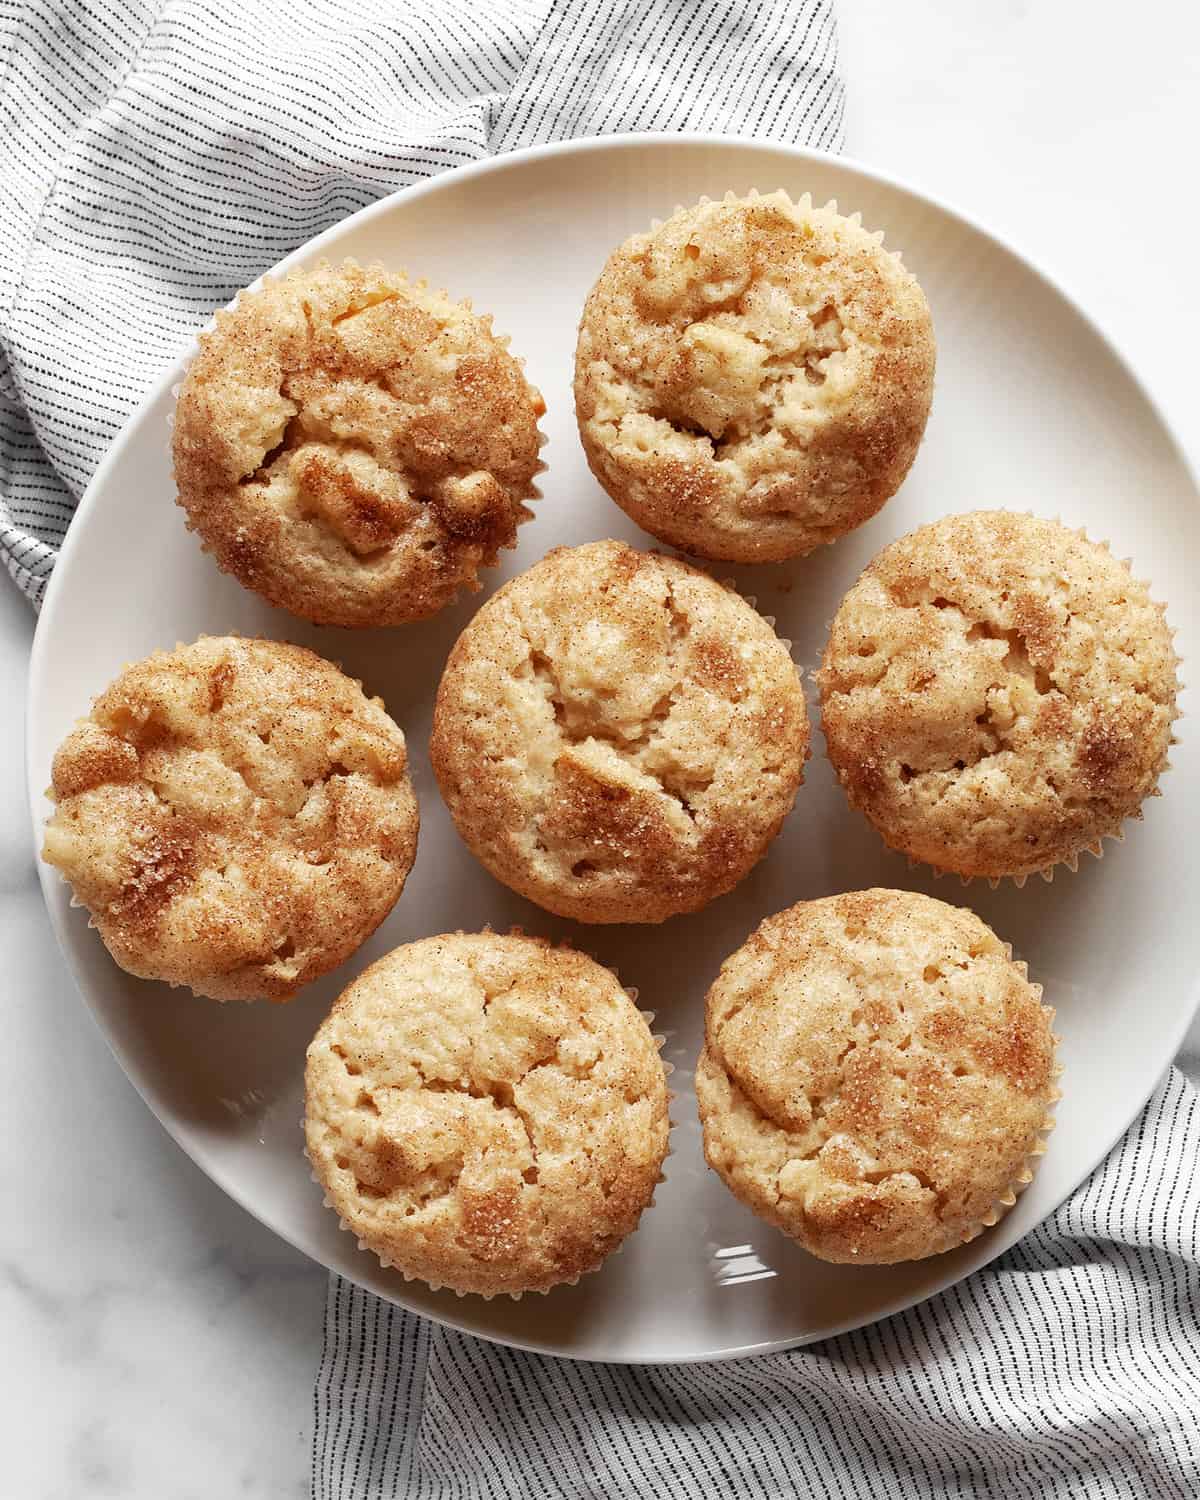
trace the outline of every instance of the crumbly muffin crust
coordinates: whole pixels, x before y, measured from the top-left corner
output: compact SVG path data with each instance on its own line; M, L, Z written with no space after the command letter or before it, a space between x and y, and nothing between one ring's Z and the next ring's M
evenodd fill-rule
M1042 1152L1056 1090L1055 1041L1040 990L990 929L975 914L911 892L870 890L801 903L767 920L725 963L706 1001L706 1042L695 1079L707 1160L739 1199L817 1256L837 1262L886 1263L923 1258L965 1243L1000 1216L1031 1177L1030 1162Z
M450 655L436 701L430 759L460 835L495 877L552 912L590 922L655 922L702 906L737 883L763 855L794 801L809 747L803 691L786 645L739 594L683 563L606 541L556 550L502 589L474 616Z
M60 746L53 763L54 814L47 824L43 857L68 879L116 962L133 975L185 985L214 999L284 999L346 958L381 922L400 895L417 850L418 812L408 775L404 736L382 708L333 665L301 647L264 640L206 637L127 667Z
M917 452L932 399L935 346L929 307L915 279L858 220L778 192L680 208L663 224L630 238L613 253L586 302L577 345L575 392L580 435L593 473L615 502L646 530L675 547L712 558L756 562L802 555L841 536L874 515L903 481Z
M242 296L205 333L179 393L173 436L178 501L218 564L274 604L319 623L347 626L392 625L434 614L464 587L477 590L479 568L495 565L499 549L513 547L540 465L537 421L545 405L487 319L404 275L348 262L290 274Z
M1140 812L1166 763L1176 709L1176 660L1163 611L1107 548L1055 522L1001 510L941 518L890 545L871 563L839 607L818 677L828 754L852 804L867 815L889 845L931 865L967 876L1022 877L1075 859Z
M586 956L527 937L461 933L430 938L401 947L368 969L340 998L307 1051L305 1128L309 1160L346 1228L387 1264L431 1284L484 1295L544 1291L594 1269L633 1231L653 1194L669 1144L664 1067L646 1021L611 972Z

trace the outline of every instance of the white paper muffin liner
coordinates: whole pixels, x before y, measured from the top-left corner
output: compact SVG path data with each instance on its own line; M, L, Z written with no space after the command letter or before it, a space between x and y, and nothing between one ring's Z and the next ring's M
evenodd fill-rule
M1003 1193L998 1196L990 1210L981 1219L978 1225L965 1233L961 1242L965 1244L977 1238L984 1230L995 1226L1014 1206L1018 1197L1032 1182L1041 1158L1046 1152L1051 1134L1056 1125L1056 1109L1063 1096L1058 1081L1065 1071L1057 1053L1063 1038L1051 1030L1050 1034L1055 1048L1051 1077L1051 1087L1047 1100L1047 1109L1032 1145L1022 1166ZM1010 960L1028 979L1028 966L1025 961L1013 959L1011 944L1005 944ZM1042 1004L1041 1009L1051 1027L1056 1014L1055 1008ZM1044 990L1042 984L1032 984L1040 1000Z
M623 1250L627 1242L640 1226L642 1215L654 1206L657 1190L667 1179L666 1163L674 1153L672 1141L676 1122L669 1113L678 1096L668 1086L666 1090L667 1116L667 1144L654 1189L633 1226L615 1247L589 1267L548 1287L514 1291L480 1292L433 1281L406 1270L360 1235L357 1229L342 1215L338 1214L339 1229L355 1238L357 1249L373 1256L383 1269L398 1271L405 1282L418 1282L433 1291L453 1291L458 1298L473 1296L488 1301L505 1296L518 1302L527 1294L546 1295L565 1286L576 1286L583 1276L594 1274ZM637 1007L638 989L621 985L622 989L646 1024L657 1051L661 1054L667 1036L650 1030L656 1013ZM301 1151L309 1166L309 1179L321 1190L323 1206L337 1213L337 1207L317 1172L305 1143ZM617 968L603 963L565 938L554 946L581 953L609 972L620 983ZM506 935L520 937L529 936L521 925L509 927ZM674 1071L674 1064L662 1060L664 1080ZM495 930L489 923L479 930L481 935L493 934ZM300 1131L306 1136L307 1114L299 1120ZM464 929L459 928L451 935L469 936Z
M688 212L693 207L704 207L719 203L729 204L744 201L757 201L766 196L781 195L793 209L801 213L814 212L836 215L857 228L862 228L862 214L859 210L843 216L840 212L837 199L832 198L821 204L815 203L810 192L805 192L795 199L786 188L780 186L766 194L752 186L742 195L730 188L718 200L703 194L691 205L676 203L669 217ZM885 229L864 232L866 237L882 248L885 242ZM904 266L902 252L889 248L885 253L900 266ZM650 233L658 232L666 221L659 217L650 220Z

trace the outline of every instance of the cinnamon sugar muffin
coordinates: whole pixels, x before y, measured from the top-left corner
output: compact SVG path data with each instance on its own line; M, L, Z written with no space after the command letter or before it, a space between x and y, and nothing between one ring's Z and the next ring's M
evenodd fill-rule
M52 796L58 807L47 825L43 857L67 878L117 964L134 975L185 985L214 999L285 999L347 957L385 918L403 889L417 849L418 813L408 774L404 736L382 708L334 666L301 647L264 640L206 637L128 666L65 740L54 757Z
M487 319L402 274L347 263L294 272L240 297L205 334L180 390L173 436L178 501L220 567L276 605L320 623L348 626L392 625L432 615L453 599L460 588L477 589L479 568L495 565L499 548L513 547L540 465L537 421L545 406Z
M645 529L675 547L712 558L754 563L803 555L853 529L875 514L902 483L916 455L931 404L936 349L929 308L916 279L858 221L779 192L679 208L665 223L632 237L612 253L584 308L577 347L575 389L580 434L592 471L614 501Z
M433 769L461 836L495 877L552 912L589 922L655 922L702 906L734 886L764 854L795 799L809 745L803 693L787 648L760 615L734 591L682 563L605 541L556 550L501 590L474 616L450 655L437 696L431 744Z
M974 914L909 891L871 890L804 902L768 919L725 963L706 1000L706 1039L695 1081L707 1160L739 1199L814 1254L829 1261L884 1264L936 1255L970 1240L1003 1214L1029 1179L1053 1121L1048 1111L1058 1098L1052 1014L1040 1004L1041 990L990 929Z
M1022 878L1093 850L1139 810L1165 766L1176 709L1176 660L1162 608L1107 549L1055 521L1001 511L946 517L891 544L873 561L841 603L818 676L828 753L852 804L867 815L889 845L941 869L971 876Z
M529 937L485 933L436 936L399 948L371 967L343 993L307 1051L305 1141L314 1172L345 1227L384 1262L432 1285L485 1295L543 1291L593 1270L634 1230L660 1179L669 1130L664 1069L647 1023L611 972L585 956Z

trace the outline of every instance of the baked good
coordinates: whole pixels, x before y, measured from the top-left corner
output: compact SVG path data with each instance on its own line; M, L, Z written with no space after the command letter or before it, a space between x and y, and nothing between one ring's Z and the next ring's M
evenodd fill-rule
M859 220L778 192L702 202L627 240L610 257L584 308L577 345L575 391L580 435L593 473L614 501L643 528L672 546L710 558L756 563L803 555L859 526L877 512L903 481L915 457L931 405L936 348L929 309L918 282Z
M739 1199L818 1257L842 1263L889 1263L931 1256L968 1241L1002 1215L1031 1176L1057 1096L1052 1013L1040 1004L1041 990L990 929L973 913L909 891L871 890L804 902L768 919L725 963L706 1001L706 1040L695 1080L706 1158Z
M537 421L545 405L487 319L402 273L347 263L294 272L241 295L204 334L178 395L173 446L179 504L219 566L272 603L318 623L351 626L392 625L433 615L463 588L477 589L479 568L495 565L499 549L513 547L540 465Z
M418 813L408 774L404 736L382 707L330 663L301 647L266 640L206 637L126 667L62 743L53 762L54 813L47 825L43 857L67 878L117 964L132 974L182 985L215 999L289 999L303 986L340 963L379 925L400 895L416 852Z
M866 814L889 845L942 870L973 876L1022 878L1094 851L1153 795L1167 758L1176 710L1176 660L1163 610L1109 549L1054 521L1001 510L945 517L891 544L868 567L839 607L818 677L828 753L852 805Z
M736 884L763 855L794 801L809 744L803 692L788 650L761 616L734 591L681 562L605 541L556 550L500 590L471 620L449 657L436 699L430 759L460 835L495 877L552 912L587 922L654 922L701 907Z
M369 968L341 995L307 1051L305 1141L314 1172L344 1226L385 1263L432 1285L488 1295L547 1290L597 1268L635 1228L661 1177L669 1130L664 1069L646 1020L611 972L584 955L530 937L487 933L434 936L399 948Z

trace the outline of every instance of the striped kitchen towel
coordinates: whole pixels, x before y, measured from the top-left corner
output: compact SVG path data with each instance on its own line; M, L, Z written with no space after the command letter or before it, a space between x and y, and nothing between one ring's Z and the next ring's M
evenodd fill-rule
M316 1500L360 1500L383 1495L415 1500L652 1500L1023 1500L1194 1500L1200 1493L1200 1232L1200 1091L1175 1068L1111 1156L1052 1217L990 1265L936 1298L868 1328L808 1347L724 1364L629 1367L584 1364L522 1353L443 1328L331 1277L314 1405L313 1494Z
M429 175L517 145L616 130L720 130L839 148L843 108L830 0L412 0L392 8L371 0L31 0L1 8L4 214L0 216L0 550L11 576L38 603L75 503L102 453L146 388L209 313L298 244L377 197ZM1200 1185L1192 1181L1200 1130L1194 1084L1175 1070L1113 1155L1053 1218L983 1271L929 1303L868 1329L815 1346L726 1365L630 1368L578 1365L508 1350L438 1327L332 1278L314 1404L312 1493L321 1500L392 1496L416 1500L578 1500L953 1497L1189 1497L1200 1495Z

